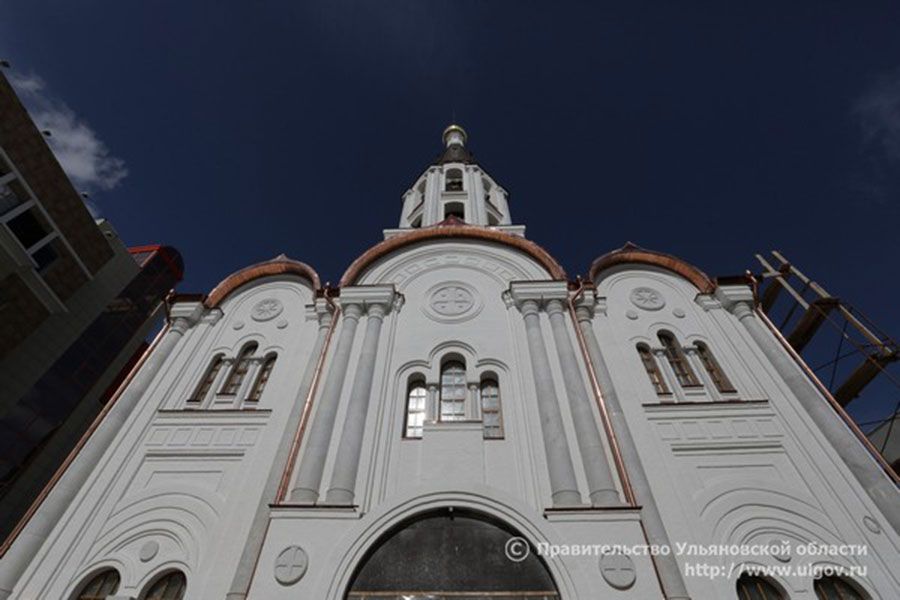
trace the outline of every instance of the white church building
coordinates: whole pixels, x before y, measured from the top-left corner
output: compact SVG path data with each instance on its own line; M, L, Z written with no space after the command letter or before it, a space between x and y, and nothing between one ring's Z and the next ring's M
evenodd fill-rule
M0 562L0 600L553 600L897 600L900 596L900 495L895 474L877 459L865 440L757 306L752 277L713 279L679 258L629 245L596 258L585 278L571 278L548 252L532 242L512 219L505 189L475 163L460 126L445 130L443 152L405 193L398 225L348 267L337 287L323 287L314 269L284 255L230 274L207 297L178 296L170 307L168 324L3 547Z

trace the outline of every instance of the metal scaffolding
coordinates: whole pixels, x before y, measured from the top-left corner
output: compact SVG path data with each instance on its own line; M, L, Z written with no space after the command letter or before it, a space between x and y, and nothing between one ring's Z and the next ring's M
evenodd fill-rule
M804 358L840 405L846 408L878 376L892 384L892 392L897 401L889 401L880 412L885 417L859 424L886 459L897 467L900 460L900 380L886 368L900 358L900 350L895 342L850 304L830 294L820 285L805 275L778 251L772 251L769 256L757 253L756 258L763 270L755 275L759 283L760 307L778 327L793 348Z

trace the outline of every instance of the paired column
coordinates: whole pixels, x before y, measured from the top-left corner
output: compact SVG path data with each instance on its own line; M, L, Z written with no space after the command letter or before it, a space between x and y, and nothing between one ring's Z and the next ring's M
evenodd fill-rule
M326 503L352 505L355 497L355 488L364 432L371 396L372 384L380 336L384 317L391 304L373 304L367 307L367 318L366 331L353 386L350 396L331 481L331 485L326 495Z
M601 352L592 324L595 299L593 292L589 290L584 295L575 312L596 377L622 457L637 502L641 507L641 519L649 544L672 547L641 460L637 447L623 412L609 371ZM664 555L660 554L652 557L666 598L670 600L690 600L677 560L672 554Z
M873 457L799 366L769 328L757 316L754 307L752 292L748 286L720 286L715 293L726 309L736 316L786 384L793 395L844 460L850 470L896 531L900 531L900 496L895 485L882 470Z
M99 424L14 541L0 564L0 600L4 600L9 597L17 581L34 557L53 528L110 446L128 417L132 413L187 330L199 320L204 310L202 302L177 303L170 311L170 324L126 388L106 412L98 416Z
M518 286L514 283L510 290L523 315L533 376L537 395L537 402L554 506L574 506L583 504L577 487L577 483L553 380L550 364L541 330L539 300L531 295L525 284Z
M334 355L319 401L319 405L303 453L295 486L290 495L291 502L312 504L316 502L334 425L336 415L359 319L362 314L362 307L358 304L342 305L342 325Z
M359 320L363 313L367 315L366 330L337 452L331 483L325 501L331 504L352 504L360 454L383 318L391 308L397 295L392 285L347 287L342 289L340 299L344 319L331 365L322 392L309 437L304 448L295 486L291 493L290 501L313 505L318 499L325 464L331 444L336 417L349 364Z
M566 326L565 312L565 301L561 299L552 299L547 302L545 309L549 317L555 343L559 356L566 390L573 419L576 436L586 474L592 506L617 506L621 505L605 450L591 404Z

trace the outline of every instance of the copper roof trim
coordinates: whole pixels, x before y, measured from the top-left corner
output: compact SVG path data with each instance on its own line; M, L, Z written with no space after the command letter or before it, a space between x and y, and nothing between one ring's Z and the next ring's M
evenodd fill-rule
M622 247L599 257L593 261L589 271L590 280L596 283L601 273L614 266L632 263L651 265L670 271L684 278L694 285L702 293L712 293L716 287L714 281L701 270L681 259L671 255L642 248L629 242Z
M567 280L566 272L548 252L535 243L520 237L497 231L474 226L455 223L413 231L390 238L373 246L354 261L345 272L340 281L341 286L353 285L366 268L379 259L407 246L420 242L444 239L471 239L492 242L512 247L529 255L545 268L554 280Z
M211 308L219 306L225 298L238 288L256 279L268 276L284 274L293 274L298 275L310 281L316 290L321 286L318 274L308 265L282 255L271 260L255 264L244 268L230 275L217 285L210 293L206 301L207 307Z

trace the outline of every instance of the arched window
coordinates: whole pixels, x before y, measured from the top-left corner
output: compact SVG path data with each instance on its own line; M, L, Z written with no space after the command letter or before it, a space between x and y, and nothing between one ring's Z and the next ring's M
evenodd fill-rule
M120 580L120 574L114 569L107 569L96 575L87 582L76 597L76 600L106 600L107 597L114 594L118 591Z
M662 374L649 346L643 343L639 343L636 347L638 353L652 385L658 395L669 395L670 393Z
M248 401L259 401L264 390L271 376L272 371L274 367L277 356L273 354L265 359L260 369L253 386L247 398Z
M465 221L465 207L463 203L459 202L449 202L444 205L444 218L455 217L460 220Z
M182 600L185 594L186 580L184 574L179 571L173 571L156 580L151 586L143 597L143 600Z
M426 415L427 389L424 381L420 380L410 383L407 395L407 407L404 433L404 437L409 438L421 438L423 433L423 427Z
M189 401L196 402L200 402L204 400L212 386L223 365L223 359L222 355L216 355L213 359L203 377Z
M736 391L716 360L711 351L705 343L696 341L694 345L699 359L719 392L724 393L732 393Z
M657 335L665 351L666 357L674 372L679 383L683 387L696 387L701 386L695 374L690 366L682 349L671 333L663 331Z
M457 421L465 419L466 379L465 364L459 361L448 361L443 365L441 373L440 404L440 421Z
M814 582L814 590L818 600L865 600L866 596L859 592L857 588L844 579L836 576L826 576L818 578Z
M498 439L503 438L502 415L500 401L500 388L497 380L493 378L486 378L481 381L480 391L484 438L487 439Z
M737 580L737 596L739 600L784 600L783 594L772 584L762 577L752 576L745 573Z
M454 168L448 170L446 173L445 191L463 191L463 172L459 169Z
M237 395L250 367L252 357L257 348L257 343L250 343L243 348L220 391L224 395Z

